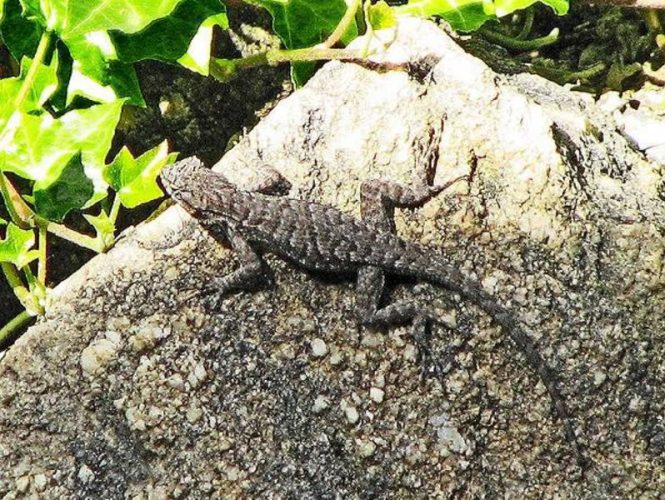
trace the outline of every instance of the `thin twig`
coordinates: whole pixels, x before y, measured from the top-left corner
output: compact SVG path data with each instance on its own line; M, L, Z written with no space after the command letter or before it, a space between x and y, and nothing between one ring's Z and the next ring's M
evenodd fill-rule
M16 316L6 324L0 329L0 348L4 348L4 344L9 337L33 318L33 316L25 310Z

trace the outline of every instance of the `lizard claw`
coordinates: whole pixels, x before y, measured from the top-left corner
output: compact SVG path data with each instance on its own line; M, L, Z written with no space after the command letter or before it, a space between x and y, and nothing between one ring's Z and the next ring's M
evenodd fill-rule
M181 303L188 305L192 305L194 302L201 303L206 310L217 310L221 299L221 295L218 290L213 286L196 287L192 286L178 288L178 295Z
M430 330L431 318L425 315L415 317L412 324L413 330L413 335L418 351L419 362L421 369L421 379L425 379L429 376L434 375L437 379L441 374L441 368L439 363L434 358L432 354L430 338Z
M433 196L437 195L442 192L449 188L455 184L460 181L464 181L469 180L470 176L465 174L449 181L441 185L430 186L430 191Z

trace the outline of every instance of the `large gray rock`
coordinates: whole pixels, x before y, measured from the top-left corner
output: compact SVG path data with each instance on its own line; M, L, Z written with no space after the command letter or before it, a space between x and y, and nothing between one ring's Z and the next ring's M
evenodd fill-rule
M275 273L274 287L227 297L213 313L191 298L191 291L234 266L233 254L219 246L177 207L126 235L110 253L99 256L56 289L49 311L0 361L0 493L12 498L20 496L112 498L246 497L497 496L654 496L665 489L664 348L664 301L662 173L635 153L588 100L533 76L502 77L465 53L431 23L408 20L385 55L394 61L435 53L442 57L431 78L420 84L401 72L377 73L352 64L328 63L305 87L282 102L217 165L241 186L263 162L273 165L293 183L292 196L322 201L357 214L361 180L378 176L408 181L415 177L412 144L434 122L445 120L436 183L470 172L472 181L455 187L418 210L398 212L397 229L405 237L439 249L511 308L537 339L542 354L557 371L580 438L594 464L584 475L577 467L559 421L554 421L548 394L505 335L477 308L433 287L398 283L390 299L415 296L436 305L455 329L433 331L433 353L449 368L443 379L423 378L408 327L369 332L356 326L353 282L311 275L273 258L267 258Z

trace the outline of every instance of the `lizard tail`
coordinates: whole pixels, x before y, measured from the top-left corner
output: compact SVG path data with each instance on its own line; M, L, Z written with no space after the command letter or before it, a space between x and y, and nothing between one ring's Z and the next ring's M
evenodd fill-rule
M410 275L415 275L423 280L460 294L464 298L477 305L501 326L525 356L529 365L539 376L546 388L554 405L555 411L562 421L567 439L573 448L578 463L583 467L587 465L587 460L574 432L572 419L559 389L557 377L539 353L533 340L516 319L515 315L498 303L496 299L484 290L479 282L466 278L460 271L449 265L442 262L433 265L431 261L427 266L417 265L408 270Z

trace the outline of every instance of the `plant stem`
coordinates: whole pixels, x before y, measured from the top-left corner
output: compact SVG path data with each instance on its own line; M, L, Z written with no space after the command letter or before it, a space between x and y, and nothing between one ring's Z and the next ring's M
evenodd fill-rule
M5 205L9 214L10 218L15 224L23 229L25 229L22 219L19 215L17 210L13 202L13 198L9 188L10 184L4 173L5 172L0 172L0 192L5 202Z
M588 68L576 71L562 70L536 65L534 64L532 68L533 72L545 78L552 80L561 85L577 81L583 81L588 80L598 75L607 69L606 63L600 62Z
M38 71L39 67L43 62L50 44L51 34L49 31L44 31L42 34L34 57L27 74L20 89L14 104L16 108L20 108L32 87Z
M301 62L323 60L338 60L355 59L360 58L360 53L356 51L351 51L346 49L318 48L310 48L287 50L275 50L266 52L268 64L277 64L285 62Z
M101 253L103 250L96 238L85 235L68 228L61 224L40 220L40 223L46 222L47 224L46 229L51 233L63 239L73 242L82 247L87 248L97 253Z
M116 194L109 214L109 218L112 222L115 225L119 212L119 210L121 206L120 198L121 197Z
M46 287L46 274L47 252L47 224L38 224L38 250L39 254L38 261L38 271L37 278L38 282L42 287Z
M19 288L23 288L27 293L27 290L24 285L16 269L12 264L3 261L0 265L5 276L7 281L12 289L15 290Z
M333 47L342 37L348 30L355 19L356 13L361 5L361 0L352 0L347 9L344 15L331 35L321 44L315 47L328 48Z
M0 329L0 347L2 347L7 339L17 330L27 323L33 316L28 312L24 310L16 316Z
M16 268L11 264L3 261L0 266L14 294L28 312L30 314L34 315L39 314L43 314L43 309L39 302L38 298L28 290L21 279Z
M266 64L271 65L275 65L286 62L298 62L324 60L352 60L361 58L361 54L356 51L352 51L345 49L319 48L314 47L312 48L295 49L291 50L275 49L241 58L235 59L227 59L211 58L210 67L210 75L218 80L225 82L235 77L240 70Z
M519 40L488 28L482 27L478 30L487 40L498 44L508 49L519 51L526 51L538 49L547 45L549 45L557 41L559 33L558 28L553 29L548 36L527 40Z

